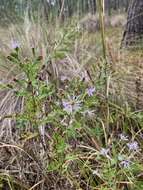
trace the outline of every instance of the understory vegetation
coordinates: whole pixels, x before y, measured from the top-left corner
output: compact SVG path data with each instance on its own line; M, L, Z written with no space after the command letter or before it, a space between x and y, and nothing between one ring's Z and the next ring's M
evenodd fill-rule
M121 26L115 28L111 27L106 29L106 32L101 35L100 31L89 33L80 28L79 20L75 16L64 24L40 24L25 20L24 26L20 24L9 26L9 31L1 30L0 78L0 189L5 190L97 190L143 190L143 111L141 108L143 103L142 96L142 64L143 56L141 51L137 50L128 50L120 49L122 30Z

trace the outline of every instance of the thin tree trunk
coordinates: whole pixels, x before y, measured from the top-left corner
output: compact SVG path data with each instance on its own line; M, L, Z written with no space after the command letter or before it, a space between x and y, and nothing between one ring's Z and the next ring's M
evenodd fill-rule
M60 9L59 18L60 22L63 22L65 18L64 17L64 12L65 4L65 0L62 0L61 2Z
M42 0L43 7L44 11L44 16L48 22L49 16L48 14L50 9L49 6L48 2L46 0Z
M128 11L128 15L127 22L123 36L122 42L121 46L123 47L132 46L138 47L138 45L143 45L142 43L143 35L143 0L132 0L129 7Z

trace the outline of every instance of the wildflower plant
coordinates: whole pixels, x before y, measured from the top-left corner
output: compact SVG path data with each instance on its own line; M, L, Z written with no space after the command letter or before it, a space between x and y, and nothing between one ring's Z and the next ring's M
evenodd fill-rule
M59 37L52 48L52 51L46 49L46 59L37 51L36 47L31 47L32 57L22 58L22 46L20 42L14 41L11 48L11 53L5 59L13 65L21 73L16 76L10 82L0 85L2 89L10 90L13 96L17 97L20 103L14 107L22 106L20 111L14 111L7 115L5 114L3 120L9 118L13 121L18 132L18 137L17 142L20 144L16 153L13 158L20 161L17 164L25 162L25 165L17 171L23 170L22 177L17 173L19 179L30 179L28 183L28 190L36 184L42 185L37 188L55 188L55 181L63 185L67 184L67 187L75 189L84 189L115 190L128 188L129 189L138 190L143 185L141 180L143 168L142 165L142 143L137 139L141 138L140 133L136 133L137 128L143 125L142 120L137 119L139 116L123 105L118 105L112 100L113 96L109 94L108 107L109 114L108 121L109 127L107 130L107 98L104 92L104 86L105 76L101 75L98 79L94 80L85 81L78 77L74 77L69 80L69 76L62 75L58 77L54 75L56 61L60 60L66 57L68 53L71 53L73 45L78 38L77 31L69 30L70 32L65 28L63 33L58 33ZM14 161L8 163L11 168L16 168ZM18 177L14 176L14 184ZM95 70L95 62L94 65L91 69ZM16 147L13 146L12 154ZM51 65L55 66L51 69ZM0 145L5 147L5 144ZM18 150L21 151L20 155Z

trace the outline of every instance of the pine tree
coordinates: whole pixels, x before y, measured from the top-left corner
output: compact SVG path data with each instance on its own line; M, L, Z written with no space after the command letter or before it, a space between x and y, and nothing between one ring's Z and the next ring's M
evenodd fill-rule
M122 43L122 47L133 46L137 47L141 45L142 45L143 40L143 0L132 0L129 7L128 12L127 22L123 36Z

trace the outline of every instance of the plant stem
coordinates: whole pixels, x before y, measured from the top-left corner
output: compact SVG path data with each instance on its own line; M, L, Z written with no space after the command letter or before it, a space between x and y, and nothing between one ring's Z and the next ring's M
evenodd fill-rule
M109 131L109 105L108 101L109 89L110 76L108 74L108 63L107 56L106 45L105 36L105 32L104 17L105 17L104 12L104 0L98 0L98 6L99 14L99 18L101 33L102 47L103 53L104 65L105 63L104 67L105 81L105 90L106 106L106 130Z

